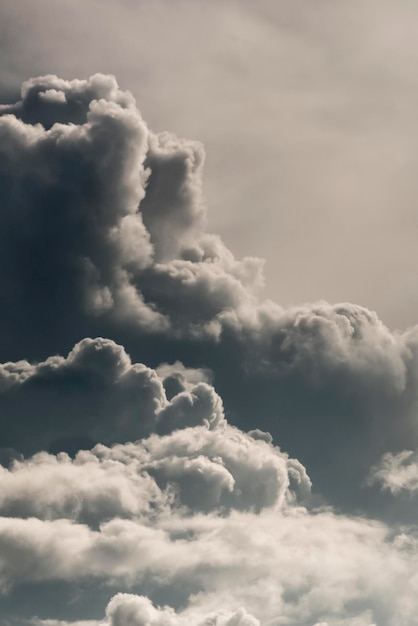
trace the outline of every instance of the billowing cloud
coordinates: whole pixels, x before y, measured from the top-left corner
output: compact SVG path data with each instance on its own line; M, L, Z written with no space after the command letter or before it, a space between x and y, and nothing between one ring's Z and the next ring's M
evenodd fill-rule
M205 616L194 616L194 619L189 616L179 615L169 606L155 607L148 597L121 593L113 597L106 608L106 618L99 622L94 621L71 623L55 620L35 620L32 625L37 626L149 626L194 626L212 623L222 626L259 626L259 621L253 616L241 608L234 612L230 611L221 611Z
M3 106L0 122L2 143L1 176L3 203L1 222L3 236L8 245L2 247L2 259L10 269L1 286L7 304L2 319L16 341L25 327L23 314L31 300L31 331L45 343L48 339L48 330L60 334L67 329L70 320L76 331L92 316L101 316L122 323L134 323L140 330L193 334L219 334L218 313L251 301L253 290L261 283L260 262L254 259L237 262L218 238L204 232L205 214L201 189L203 149L198 143L178 139L166 133L158 136L151 133L142 119L131 94L119 90L114 78L97 75L86 81L64 81L52 76L31 80L22 86L22 101L13 106ZM17 281L21 288L13 289Z
M55 356L34 364L24 361L0 364L0 420L2 424L2 444L5 455L10 448L28 454L45 449L71 451L99 443L112 443L120 441L134 441L155 431L167 433L176 428L204 424L209 428L215 428L222 424L224 417L222 402L211 385L206 382L208 376L204 371L187 369L182 365L161 367L159 373L141 363L133 363L123 347L110 340L99 338L81 340L66 357ZM164 388L169 388L169 400Z
M0 526L0 546L8 551L0 572L2 587L21 580L44 581L55 579L87 581L94 579L107 583L110 591L116 585L127 590L146 577L162 584L178 584L189 593L187 607L176 607L192 623L203 623L203 617L220 611L233 612L242 607L263 623L270 622L295 626L311 626L318 623L340 626L352 623L368 626L374 623L384 626L415 623L417 582L416 577L416 538L400 533L393 535L390 529L379 523L339 516L327 511L310 514L300 508L283 514L268 512L259 515L237 512L226 518L221 516L163 517L149 528L134 520L112 520L96 530L64 520L51 521L2 519Z
M309 496L311 484L304 467L295 459L291 459L270 443L224 424L214 431L202 426L178 430L166 436L153 435L134 443L119 444L109 447L99 444L90 451L80 451L72 460L65 452L54 455L42 452L26 460L14 460L8 468L0 467L0 514L7 516L36 517L43 519L57 519L61 518L91 520L94 524L115 517L152 517L171 506L206 511L217 509L227 512L233 509L259 511L267 507L280 508L283 504L306 500ZM49 480L51 488L46 490L45 485Z

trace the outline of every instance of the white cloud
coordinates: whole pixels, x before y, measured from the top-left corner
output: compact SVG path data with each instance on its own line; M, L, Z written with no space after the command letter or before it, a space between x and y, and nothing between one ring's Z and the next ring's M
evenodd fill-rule
M259 621L278 625L305 626L324 622L332 626L345 626L349 624L392 626L396 624L415 624L418 584L416 575L417 555L405 547L405 542L392 539L390 529L379 523L336 515L328 511L311 514L296 508L284 514L268 512L258 515L235 512L226 518L217 516L165 517L153 528L146 528L133 521L113 520L96 531L65 522L18 521L4 520L0 527L0 546L7 540L10 559L16 564L8 572L27 579L79 576L133 582L146 573L165 583L176 580L186 589L191 585L200 589L189 598L187 606L181 610L181 623L200 624L196 616L233 612L242 606ZM127 614L134 614L142 600L128 599ZM120 597L113 603L123 607L125 598ZM6 567L2 568L2 583L6 584Z
M33 621L33 626L202 626L206 624L216 624L220 626L259 626L259 621L249 614L242 608L234 612L220 610L215 613L205 616L196 615L193 619L177 613L169 606L155 607L148 597L121 593L113 597L106 608L106 616L104 620L99 622L95 621L70 623L56 620L37 620Z
M369 485L379 484L383 490L390 491L393 495L397 495L403 491L413 493L418 490L418 453L410 450L404 450L397 453L389 453L384 454L379 463L372 468L367 481Z
M0 466L0 513L5 516L36 517L49 520L64 518L86 521L94 524L118 517L139 518L146 521L154 518L173 504L176 496L177 506L188 506L191 511L220 509L226 512L235 509L259 511L269 507L279 508L287 502L309 498L310 481L303 466L266 441L256 439L226 424L212 431L205 427L181 429L163 437L156 435L136 442L109 447L99 444L90 451L80 451L73 460L65 453L53 455L42 452L26 460L14 460L9 469ZM194 410L199 411L198 404Z

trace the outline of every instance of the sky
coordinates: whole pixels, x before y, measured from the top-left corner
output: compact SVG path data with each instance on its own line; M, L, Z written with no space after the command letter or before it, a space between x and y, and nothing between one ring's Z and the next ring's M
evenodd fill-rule
M416 185L417 13L415 3L366 0L337 3L328 1L170 0L40 0L36 4L19 0L0 7L0 428L0 625L13 626L418 626L418 298L415 286Z

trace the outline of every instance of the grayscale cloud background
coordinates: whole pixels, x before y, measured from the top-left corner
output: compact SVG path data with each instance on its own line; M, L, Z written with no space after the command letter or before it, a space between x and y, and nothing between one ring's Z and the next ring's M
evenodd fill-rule
M415 125L416 7L410 2L280 2L259 1L56 2L44 0L34 5L19 1L0 8L2 65L0 75L0 614L6 626L405 626L417 626L418 308L415 281Z

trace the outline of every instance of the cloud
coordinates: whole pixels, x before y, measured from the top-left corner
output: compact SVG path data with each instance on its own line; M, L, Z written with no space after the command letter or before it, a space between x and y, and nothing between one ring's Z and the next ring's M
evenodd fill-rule
M15 105L2 107L0 122L2 145L1 185L3 189L2 232L7 246L3 247L3 262L8 264L9 272L1 285L7 304L2 318L15 342L25 327L22 313L31 302L31 329L38 339L48 342L47 329L60 336L69 323L81 325L93 316L103 316L120 323L133 323L142 331L169 331L189 334L216 333L216 317L219 312L249 301L261 280L261 262L250 258L238 263L218 238L204 232L205 212L201 189L203 149L198 143L178 139L167 133L156 135L151 133L142 119L131 94L119 90L114 78L97 74L87 81L66 81L50 75L29 81L22 86L22 100Z
M81 308L92 313L114 308L123 309L127 300L137 312L142 309L141 319L145 325L162 323L162 318L144 305L139 295L131 289L127 276L131 264L144 268L150 261L152 250L148 235L136 210L144 194L143 185L145 174L143 165L147 148L147 129L136 110L132 96L119 92L115 80L109 77L94 77L89 81L74 81L70 84L49 75L40 81L30 81L22 89L23 102L11 108L4 107L0 132L3 139L1 181L4 188L4 205L1 218L4 235L9 244L3 251L2 263L10 263L11 271L4 285L9 326L13 318L22 325L22 312L32 299L32 331L46 339L46 329L62 331L69 319L77 320L81 301ZM64 101L45 102L39 95L53 88L63 94ZM77 115L72 112L72 100L76 101ZM17 291L12 287L17 281L20 287Z
M110 340L98 338L83 340L74 346L67 357L54 356L33 365L27 361L0 363L0 399L3 447L29 454L45 449L74 452L81 447L90 447L98 442L111 443L138 439L156 430L167 433L176 428L204 424L209 428L216 428L223 423L224 417L222 402L212 386L207 383L208 375L200 370L187 369L182 365L162 366L158 372L140 363L133 363L123 347ZM168 400L165 387L170 391Z
M35 516L42 519L58 519L62 518L87 520L97 525L97 521L114 517L136 516L140 517L166 505L169 500L158 487L152 477L142 470L140 461L122 462L108 460L101 461L94 452L84 451L78 453L74 461L62 452L58 456L40 453L27 460L15 461L10 469L0 468L0 481L3 489L0 506L1 514L5 516L28 517ZM51 486L45 489L47 483Z
M285 504L309 500L311 484L304 467L268 442L255 438L225 424L212 431L202 426L181 429L164 436L154 435L136 442L115 445L110 447L98 443L92 450L79 451L73 460L65 452L57 455L41 452L28 459L14 460L8 468L0 467L0 514L4 516L32 517L49 520L64 518L91 522L96 528L98 523L117 517L151 519L171 506L186 507L192 511L209 511L217 509L226 513L234 509L260 512L264 508L279 508ZM44 489L48 481L51 488Z
M93 624L137 626L146 615L150 624L161 619L182 625L211 622L255 626L259 621L298 626L325 622L331 626L351 624L392 626L397 618L411 625L416 611L416 540L413 529L396 531L381 522L339 515L328 509L309 510L303 507L311 485L302 466L272 445L270 438L259 431L247 434L225 423L212 430L205 425L179 429L165 436L154 434L137 442L105 446L101 443L90 451L80 451L74 459L65 454L54 455L43 453L16 462L0 471L0 584L3 594L30 585L45 585L57 582L123 589L130 595L118 594L109 604L104 621L89 620ZM174 610L152 606L150 599L132 595L132 590L146 584L155 590L180 584L187 601ZM49 624L40 618L35 624Z
M377 465L372 468L367 481L369 485L379 484L382 490L388 491L393 495L398 495L401 491L413 493L418 490L418 456L416 452L409 450L404 450L397 453L386 453Z
M365 520L338 516L329 511L310 514L300 508L281 514L266 512L261 515L236 512L226 518L221 516L166 516L147 527L134 520L113 520L94 530L64 520L46 521L32 519L22 520L4 518L0 519L0 544L4 558L0 576L3 588L20 580L47 580L53 578L86 580L97 579L108 584L128 588L147 576L162 584L178 583L191 592L186 607L176 608L187 623L202 623L205 616L236 611L241 605L260 622L308 626L323 622L335 626L350 624L392 626L397 623L413 624L416 612L416 543L412 537L393 533L385 525ZM138 607L135 599L118 596L119 615L134 615Z
M106 616L104 620L99 622L95 621L71 623L55 620L36 620L32 622L34 626L145 626L193 626L197 624L217 624L221 626L259 626L258 620L241 608L234 612L228 611L221 611L205 616L197 616L193 619L177 614L170 606L155 607L148 597L129 594L119 593L111 599L106 609Z
M226 0L222 12L217 3L182 0L174 6L164 0L152 4L109 1L105 8L96 0L72 2L71 8L50 0L40 0L34 10L23 0L15 0L12 6L2 7L4 65L2 69L3 101L26 77L52 71L63 77L86 76L98 70L117 74L121 85L133 88L146 118L154 129L173 129L182 136L201 138L209 150L205 186L211 202L211 222L215 231L221 231L237 255L252 253L267 257L268 295L285 304L315 300L319 295L333 302L348 299L375 308L392 327L405 327L416 322L414 216L416 153L410 131L416 117L411 97L417 92L414 73L416 7L406 0L395 3L381 0L377 12L375 0L355 1L345 5L317 4L302 0L290 7L287 1L251 3ZM184 42L175 37L180 29L184 34ZM388 248L397 252L387 256Z
M179 139L167 133L153 135L142 119L131 94L121 91L112 77L96 75L86 81L67 81L50 76L29 80L22 88L22 101L12 106L4 105L0 126L8 140L3 149L7 210L2 211L6 229L17 238L7 252L11 277L24 286L28 283L26 254L31 253L32 291L26 289L24 296L29 299L45 282L43 261L50 261L56 273L48 276L48 298L40 299L40 307L49 308L50 314L59 303L52 297L58 281L67 294L79 295L73 304L81 309L70 311L73 321L93 314L133 323L139 331L219 338L222 332L230 332L241 341L253 342L261 352L261 364L295 367L311 367L309 360L314 354L320 357L319 367L328 369L337 362L359 369L378 359L378 366L391 367L383 353L389 345L393 356L400 360L395 339L373 313L354 305L303 307L285 311L269 302L259 303L256 290L262 285L262 261L251 257L238 262L217 236L205 231L206 211L202 191L203 147L198 143ZM42 95L52 91L62 94L48 108ZM9 291L13 312L19 312L18 294ZM54 317L54 328L64 323L64 318ZM9 319L10 331L20 322ZM368 358L366 349L374 345L373 354ZM25 231L18 226L24 218L26 223ZM35 179L36 185L21 185ZM21 167L14 167L17 158Z

